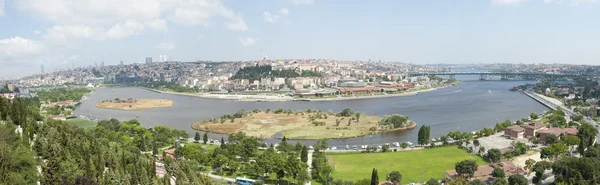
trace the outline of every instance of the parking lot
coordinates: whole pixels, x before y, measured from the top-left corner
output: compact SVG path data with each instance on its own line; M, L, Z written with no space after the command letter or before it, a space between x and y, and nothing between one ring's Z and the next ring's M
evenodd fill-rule
M501 132L488 137L486 137L478 138L480 145L481 146L485 148L485 150L486 154L488 150L494 148L501 149L509 147L511 147L514 140L508 139L503 136L503 132ZM468 147L473 146L473 148L476 152L479 151L479 148L475 148L472 144L471 144L466 147ZM520 139L517 141L520 141L525 143L529 142L525 139Z

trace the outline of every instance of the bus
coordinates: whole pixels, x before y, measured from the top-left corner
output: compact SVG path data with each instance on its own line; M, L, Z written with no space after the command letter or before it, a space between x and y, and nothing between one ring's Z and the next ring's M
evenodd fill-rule
M235 184L242 185L251 185L256 181L254 180L245 178L241 178L239 177L237 178L236 179Z

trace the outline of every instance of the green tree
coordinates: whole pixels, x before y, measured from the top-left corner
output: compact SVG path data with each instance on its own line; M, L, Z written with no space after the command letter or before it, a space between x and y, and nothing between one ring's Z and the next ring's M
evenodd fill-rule
M362 115L358 112L355 113L356 121L357 122L359 122L359 120L361 116Z
M546 138L545 144L546 143L547 145L551 145L557 142L559 139L556 135L552 134L549 134Z
M490 185L507 185L509 184L507 180L503 178L498 178L493 181L492 182Z
M372 171L371 181L371 185L378 185L379 183L379 179L377 171L374 167Z
M493 148L493 149L488 150L488 157L491 162L496 163L494 162L499 162L500 160L502 155L500 150L498 149Z
M441 185L441 182L440 184L439 180L431 178L432 179L430 179L427 181L426 182L427 185Z
M522 175L518 174L514 174L514 175L509 176L508 180L508 184L511 185L528 185L528 180Z
M404 142L402 144L401 142L401 146L400 144L401 148L403 148L404 149L408 147L409 146L408 143Z
M303 146L301 152L301 161L305 163L308 161L308 148L305 146Z
M494 170L493 170L491 175L496 178L505 178L505 173L503 169L501 168L495 167Z
M585 150L589 147L593 145L595 138L598 133L598 129L587 123L582 123L578 128L579 134L578 132L578 136L580 139L580 143L578 147L578 150L580 154L584 153Z
M422 125L419 130L418 135L418 144L421 145L425 145L429 144L429 137L430 139L429 131L429 127L424 125Z
M382 152L387 152L389 149L389 145L383 145L382 148Z
M354 183L354 185L370 185L370 180L365 178L366 179L359 180Z
M525 163L526 164L524 168L526 170L531 173L531 170L532 172L534 166L536 163L536 161L535 160L530 158L531 159L527 159Z
M195 132L195 135L194 140L197 144L199 142L200 138L200 134L197 132Z
M399 184L402 180L402 174L400 172L396 171L393 171L387 175L386 180L391 182L395 184Z
M474 174L477 169L477 165L475 160L464 160L455 164L455 169L458 175L469 178L473 177Z
M205 132L203 136L203 143L206 144L207 144L208 140L208 136L206 132Z
M471 185L484 185L484 182L478 179L476 179L471 181L470 181L466 184Z
M538 114L537 114L534 112L533 111L530 115L530 118L534 120L538 119Z

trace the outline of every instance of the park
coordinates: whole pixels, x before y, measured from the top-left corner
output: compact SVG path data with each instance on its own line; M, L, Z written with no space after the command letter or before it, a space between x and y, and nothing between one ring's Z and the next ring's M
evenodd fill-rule
M333 178L348 181L355 181L370 177L373 167L378 170L379 179L386 179L386 175L393 171L399 171L402 175L402 184L407 184L411 182L423 182L432 178L439 179L444 179L445 170L454 169L456 163L466 159L475 159L478 165L487 164L482 158L468 153L466 151L455 146L449 146L447 147L440 147L428 149L393 152L375 153L326 153L330 166L334 167Z

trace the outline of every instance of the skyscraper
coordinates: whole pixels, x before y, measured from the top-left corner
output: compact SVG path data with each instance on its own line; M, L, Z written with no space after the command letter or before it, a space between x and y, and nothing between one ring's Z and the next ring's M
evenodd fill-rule
M152 57L147 57L145 60L146 64L148 64L152 63Z
M41 74L44 74L44 66L45 65L41 64Z
M167 55L159 55L159 58L160 62L164 62L168 61L168 59Z
M120 61L120 64L121 66L124 65L123 61Z

